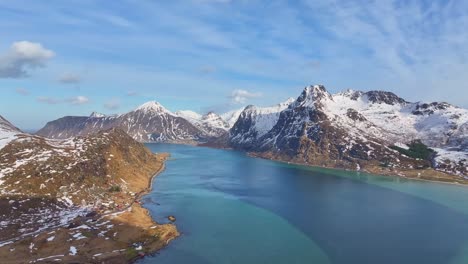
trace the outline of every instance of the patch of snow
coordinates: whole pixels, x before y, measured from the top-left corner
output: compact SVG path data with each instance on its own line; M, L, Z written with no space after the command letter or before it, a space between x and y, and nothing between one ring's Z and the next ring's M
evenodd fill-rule
M77 254L77 250L76 247L72 246L70 246L69 253L70 251L70 255L75 256Z

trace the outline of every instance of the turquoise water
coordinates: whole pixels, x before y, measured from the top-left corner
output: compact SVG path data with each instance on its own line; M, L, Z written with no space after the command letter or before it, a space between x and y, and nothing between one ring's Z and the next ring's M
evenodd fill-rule
M360 173L293 165L248 157L239 152L170 144L147 144L155 152L168 152L172 154L163 173L156 178L153 191L142 200L157 222L167 222L167 215L175 215L182 236L156 255L146 258L138 263L319 263L412 263L439 263L468 264L468 187L401 179L392 177L376 176Z

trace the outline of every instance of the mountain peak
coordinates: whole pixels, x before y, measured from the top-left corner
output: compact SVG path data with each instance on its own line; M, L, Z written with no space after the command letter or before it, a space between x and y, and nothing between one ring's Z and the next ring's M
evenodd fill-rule
M209 112L204 115L203 116L202 118L203 120L217 118L221 118L220 116L212 111Z
M331 95L326 89L323 85L310 85L306 87L305 87L302 93L296 101L296 108L297 106L308 107L315 107L315 103L318 101L327 100L333 100Z
M88 117L95 118L101 118L107 116L101 113L96 112L92 112L90 116Z
M135 111L156 112L164 112L168 113L170 112L159 103L160 102L154 101L149 101L139 106Z

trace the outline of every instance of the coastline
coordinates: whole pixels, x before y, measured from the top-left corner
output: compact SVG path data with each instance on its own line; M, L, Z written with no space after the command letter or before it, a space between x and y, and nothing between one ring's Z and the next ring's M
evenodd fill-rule
M453 185L462 186L468 186L468 179L461 182L456 180L461 178L455 178L450 181L439 180L427 178L409 177L405 175L401 175L402 171L386 171L386 173L382 173L370 171L365 169L359 170L351 169L340 167L325 166L312 164L308 164L291 161L288 161L277 158L266 157L256 153L248 152L243 152L250 157L264 159L287 164L300 165L298 166L313 167L320 168L354 172L363 172L369 174L386 177L395 177L405 179L436 183ZM414 169L410 170L406 170L406 172L419 173L423 171L427 171L438 174L442 174L451 177L460 177L459 175L455 175L433 169L429 169L419 170Z
M157 162L157 168L145 177L147 181L144 188L135 193L130 201L120 193L113 194L117 203L129 202L127 206L109 211L100 213L96 211L87 211L86 216L82 215L60 226L50 227L23 237L10 239L5 241L13 240L0 245L0 255L3 263L47 263L51 261L58 261L66 263L132 263L148 254L153 254L168 245L169 242L180 236L174 224L160 224L153 220L147 209L142 206L140 199L152 190L154 180L165 168L165 163L170 154L152 154L151 162ZM147 172L151 166L155 167L155 164L150 164L145 168Z
M371 171L365 168L361 170L358 170L350 168L326 166L315 164L309 164L284 160L279 158L275 158L263 156L259 153L237 150L233 148L215 144L200 143L195 145L182 142L166 142L163 144L169 144L186 145L198 147L202 147L241 152L250 157L261 158L261 159L270 160L283 163L311 167L312 167L341 170L341 171L362 172L375 175L382 176L398 177L398 178L422 181L462 186L468 186L468 179L463 179L461 175L452 174L431 168L419 170L417 169L395 170L382 170L376 166L373 167L381 170L375 170ZM428 178L422 178L415 176L402 175L402 173L409 173L407 172L416 174L423 172L430 174ZM445 180L433 176L434 174L443 175ZM151 142L154 143L158 142Z

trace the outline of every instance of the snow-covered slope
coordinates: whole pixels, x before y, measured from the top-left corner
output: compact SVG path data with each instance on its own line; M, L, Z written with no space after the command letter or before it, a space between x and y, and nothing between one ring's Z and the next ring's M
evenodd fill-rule
M238 109L227 112L220 115L222 119L226 121L229 125L230 128L234 126L234 125L237 121L240 115L244 110L245 109L244 107L239 109Z
M268 107L258 107L251 105L247 106L240 114L236 122L230 130L230 140L232 144L242 145L247 148L250 146L254 146L253 142L258 139L272 129L277 122L281 111L282 111L295 101L293 98L289 98L288 100L274 106Z
M201 120L202 116L202 115L190 110L180 110L174 113L176 114L176 115L186 119L190 121L197 121Z
M204 115L201 115L193 111L187 110L182 110L175 113L175 114L180 117L184 118L190 122L205 133L213 137L218 137L226 133L229 128L229 124L220 117L220 116L213 112L210 112Z
M0 150L8 144L8 143L17 138L17 135L22 133L22 131L13 125L11 123L1 116L0 117Z
M283 159L290 159L298 162L319 164L329 166L331 162L340 166L349 166L361 162L377 161L398 164L402 167L427 166L423 164L418 165L406 157L399 156L389 147L396 144L405 145L417 140L421 140L425 144L438 150L437 156L433 161L436 168L450 172L465 175L467 170L466 152L468 148L468 110L445 103L411 103L390 92L380 91L363 92L350 90L332 95L321 85L307 86L298 98L292 102L288 102L289 106L281 108L274 114L252 106L246 108L230 131L228 143L231 147L247 150L254 150Z
M409 103L393 94L388 92L373 91L367 92L349 91L333 95L333 100L329 101L325 106L325 113L339 125L351 130L356 126L356 122L350 122L349 112L354 112L365 118L369 122L361 121L367 125L373 124L374 128L370 129L366 127L365 131L359 131L359 133L364 133L383 138L390 141L408 142L415 139L420 139L426 144L433 147L445 147L449 146L453 147L462 146L466 149L468 142L467 124L468 120L468 110L464 109L445 103L440 103L436 102L430 103Z

